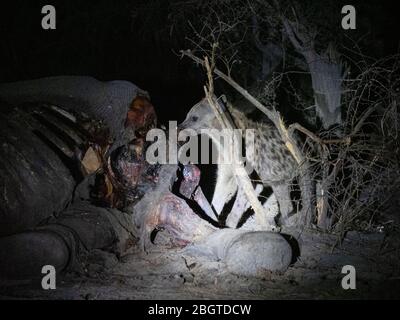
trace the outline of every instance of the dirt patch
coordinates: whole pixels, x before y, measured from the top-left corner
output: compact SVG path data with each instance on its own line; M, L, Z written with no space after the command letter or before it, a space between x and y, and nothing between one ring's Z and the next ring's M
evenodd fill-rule
M111 254L100 251L96 251L83 274L70 273L61 275L57 278L57 289L47 291L40 289L40 281L33 283L10 283L1 285L0 296L4 299L162 299L338 299L400 298L400 273L399 269L400 253L399 242L393 239L396 235L385 236L384 234L365 234L354 232L348 233L342 243L337 243L337 237L313 231L302 232L291 230L285 230L287 234L294 234L299 240L300 255L295 263L283 274L268 272L251 277L239 276L228 272L222 261L213 261L204 256L189 255L187 249L174 249L155 251L148 254L135 250L118 260ZM341 271L344 265L353 265L356 269L357 285L356 290L342 290L341 280L344 275Z

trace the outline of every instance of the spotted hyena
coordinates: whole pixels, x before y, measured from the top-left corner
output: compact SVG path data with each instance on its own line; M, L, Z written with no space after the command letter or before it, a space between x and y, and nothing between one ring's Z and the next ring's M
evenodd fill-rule
M256 171L264 186L270 186L279 204L279 210L284 220L293 210L289 186L294 177L297 166L296 162L283 142L275 126L271 123L250 120L245 114L230 106L229 111L237 128L242 129L254 129L254 140L249 142L255 145L246 144L246 160L250 162L251 166ZM212 200L212 204L217 214L221 214L222 210L225 205L238 192L234 206L241 208L242 214L249 206L247 200L242 189L238 187L231 165L227 164L219 164L218 168L215 188ZM215 133L219 130L209 130L212 129L221 129L219 122L207 100L204 99L191 108L186 118L179 126L180 130L188 128L195 130L198 134L203 133L208 134L219 152L221 152L222 145L219 136Z

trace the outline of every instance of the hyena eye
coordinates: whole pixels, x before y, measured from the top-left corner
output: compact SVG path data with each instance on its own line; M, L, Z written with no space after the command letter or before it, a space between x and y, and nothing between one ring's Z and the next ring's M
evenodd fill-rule
M192 116L191 119L191 121L196 122L198 120L198 116Z

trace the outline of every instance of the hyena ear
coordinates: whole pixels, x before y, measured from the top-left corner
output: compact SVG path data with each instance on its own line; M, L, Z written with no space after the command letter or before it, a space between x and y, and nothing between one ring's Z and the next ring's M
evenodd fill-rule
M231 107L237 110L247 116L258 110L257 108L246 99L242 98L239 98L233 102L234 108L232 105Z

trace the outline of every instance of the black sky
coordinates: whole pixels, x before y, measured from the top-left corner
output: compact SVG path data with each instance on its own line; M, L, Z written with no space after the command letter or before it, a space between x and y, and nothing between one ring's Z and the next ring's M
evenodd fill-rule
M0 13L0 82L7 82L56 75L90 75L102 80L122 79L131 81L149 92L161 118L182 120L185 110L201 98L203 77L200 70L192 65L189 60L180 60L175 53L185 45L183 39L155 39L154 32L147 34L131 18L131 10L144 1L123 0L73 1L40 1L14 0L2 5ZM367 34L372 30L373 36L370 41L374 41L373 45L382 47L382 53L389 54L398 51L399 35L397 1L371 1L376 6L359 13L369 17L363 21ZM55 5L57 12L57 29L49 31L41 29L41 7L46 4ZM162 25L170 12L161 7L154 25ZM378 13L375 8L378 3Z

